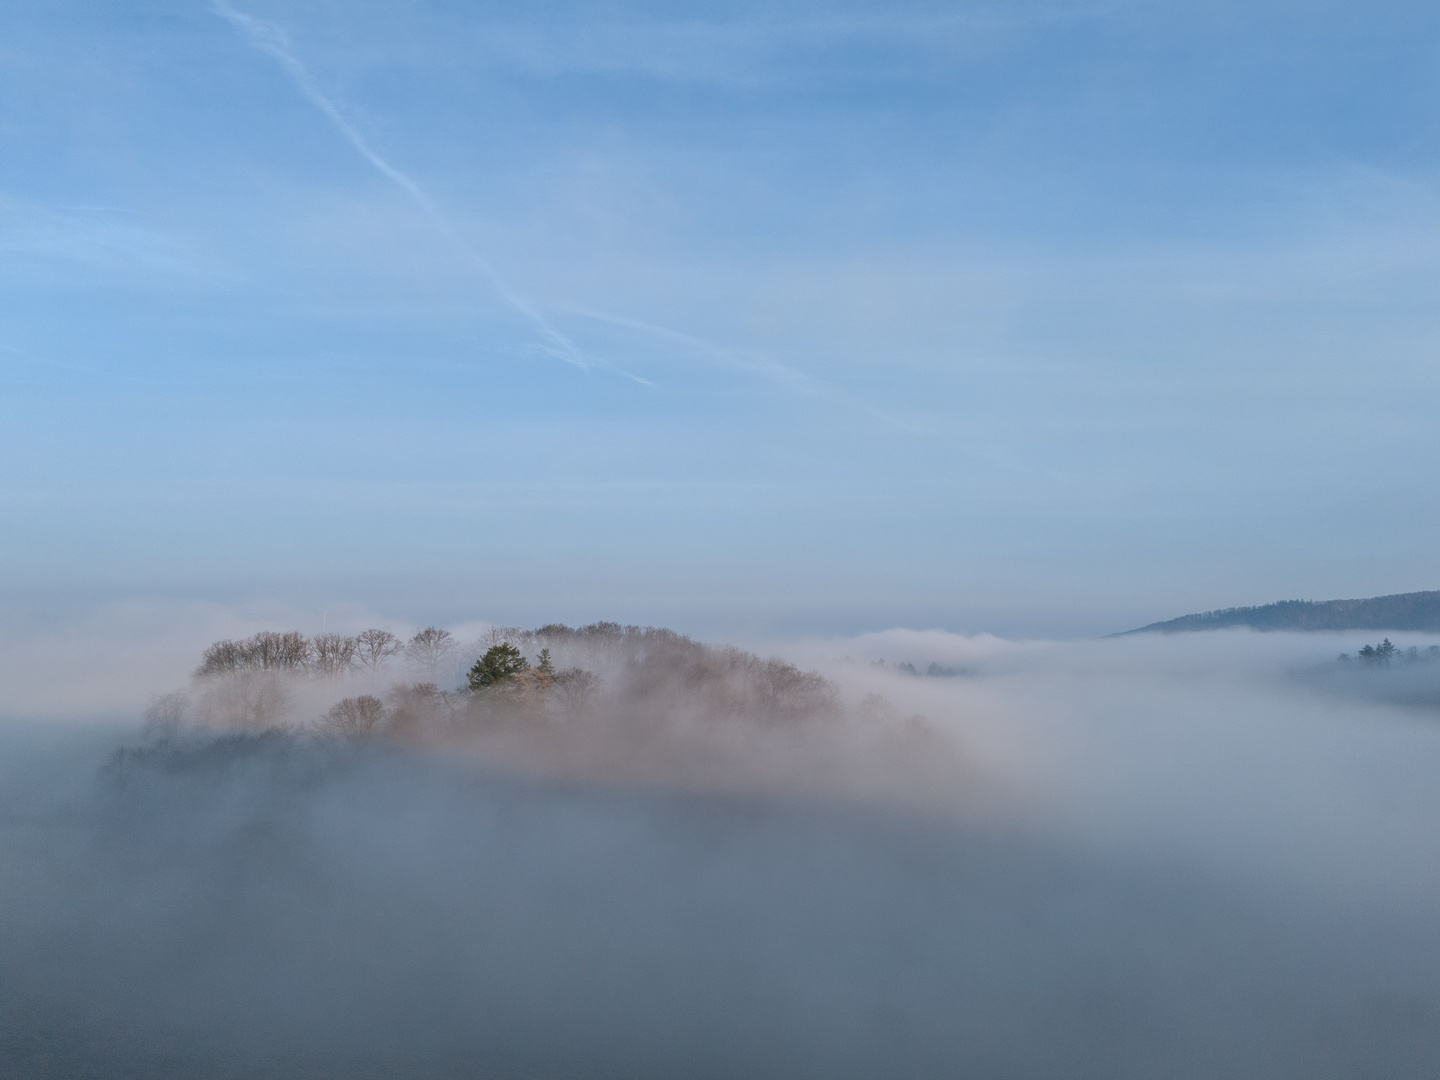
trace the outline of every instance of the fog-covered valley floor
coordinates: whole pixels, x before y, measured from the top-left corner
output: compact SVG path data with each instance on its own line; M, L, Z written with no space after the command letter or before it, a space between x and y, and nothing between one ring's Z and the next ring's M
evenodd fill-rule
M188 680L209 640L129 642L117 656L157 655L145 679L91 670L67 686L60 661L13 649L4 672L11 712L0 731L0 1071L7 1076L983 1077L1432 1077L1440 1073L1440 865L1434 845L1440 808L1440 665L1425 660L1431 640L1405 637L1391 666L1337 663L1364 635L1192 634L1050 644L907 631L725 651L662 636L520 634L457 627L454 653L337 674L230 667ZM534 673L544 646L557 674L456 692L485 650L513 638Z

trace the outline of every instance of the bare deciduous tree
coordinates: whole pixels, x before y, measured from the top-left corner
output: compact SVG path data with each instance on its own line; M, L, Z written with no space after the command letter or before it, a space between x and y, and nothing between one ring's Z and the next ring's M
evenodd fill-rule
M196 676L206 677L241 671L266 670L300 670L308 666L312 653L311 643L302 633L262 631L243 641L223 640L212 644L205 652Z
M428 676L432 681L437 677L439 668L456 647L456 642L448 631L434 627L427 627L414 635L405 647L406 660L418 671Z
M455 696L441 690L433 683L417 683L392 688L387 696L392 708L390 720L391 729L401 736L407 735L425 727L452 719L456 708Z
M314 638L311 668L318 674L330 677L338 677L354 667L357 661L357 652L358 644L357 639L327 632Z
M195 674L200 677L214 676L244 669L249 666L245 643L227 639L214 643L206 649L202 657L202 662Z
M363 738L373 736L385 718L385 707L380 699L370 695L362 695L355 697L348 697L335 704L318 723L320 730L325 734L346 738Z
M579 718L598 691L601 681L599 674L576 667L570 667L559 672L554 676L553 683L554 693L562 711L566 718L572 720Z
M230 673L209 681L198 703L197 713L203 721L221 726L257 730L264 730L276 725L290 704L290 690L280 672L251 669Z
M281 633L266 631L255 634L247 643L247 649L252 655L252 666L264 670L300 670L308 665L312 650L309 640L300 632Z
M356 636L356 658L359 664L374 674L382 668L386 660L401 651L402 646L400 640L388 630L372 628L363 631Z
M144 714L146 734L154 737L165 738L174 734L185 722L190 705L189 694L182 690L154 697Z
M516 627L491 626L481 637L480 642L482 650L490 648L500 644L513 644L520 648L522 652L530 652L536 641L535 633Z

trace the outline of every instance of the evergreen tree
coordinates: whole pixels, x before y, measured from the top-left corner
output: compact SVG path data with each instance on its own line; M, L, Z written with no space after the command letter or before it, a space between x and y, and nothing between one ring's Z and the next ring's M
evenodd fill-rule
M491 647L472 667L467 674L469 690L476 691L493 686L510 679L515 675L527 670L530 666L517 647L505 642Z

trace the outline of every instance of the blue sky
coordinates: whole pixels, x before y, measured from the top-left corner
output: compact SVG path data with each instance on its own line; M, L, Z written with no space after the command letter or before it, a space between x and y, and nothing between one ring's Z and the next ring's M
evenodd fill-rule
M0 599L25 609L155 597L361 607L413 620L658 621L695 631L844 632L902 625L1046 635L1095 634L1211 606L1435 588L1440 436L1440 8L1416 3L586 4L15 2L0 41Z

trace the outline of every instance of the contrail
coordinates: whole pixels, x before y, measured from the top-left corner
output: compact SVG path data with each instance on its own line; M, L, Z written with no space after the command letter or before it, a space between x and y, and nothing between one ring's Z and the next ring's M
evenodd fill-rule
M213 0L213 10L239 30L254 47L270 55L277 61L308 100L327 116L352 147L378 172L405 192L441 235L478 269L506 304L529 321L546 343L551 355L584 370L599 366L645 385L654 385L647 380L588 356L524 297L513 291L503 280L490 262L461 236L430 197L412 178L389 162L369 144L318 86L303 63L296 57L288 37L279 25L239 12L225 0Z
M622 317L588 309L569 309L572 314L616 326L634 330L688 347L692 351L709 355L728 365L764 376L799 393L814 394L821 392L823 384L808 374L745 351L719 345L687 333L644 321Z
M855 398L831 383L753 352L724 346L675 329L639 320L587 309L565 309L570 314L633 330L681 345L696 353L708 355L729 366L761 376L793 393L814 398L827 398L905 432L922 435L933 434L928 428L902 419Z
M275 58L305 97L321 111L370 166L405 192L441 236L475 266L499 296L512 309L527 319L547 344L547 353L585 371L598 367L646 386L655 385L648 380L586 354L527 299L511 289L481 252L474 248L455 228L419 183L379 154L322 91L296 54L282 26L238 11L226 0L212 0L213 10L237 28L253 46ZM834 398L892 426L918 434L926 430L861 402L808 374L751 353L724 347L670 328L590 310L576 310L572 314L620 326L686 346L696 352L708 354L733 367L758 375L799 395Z

